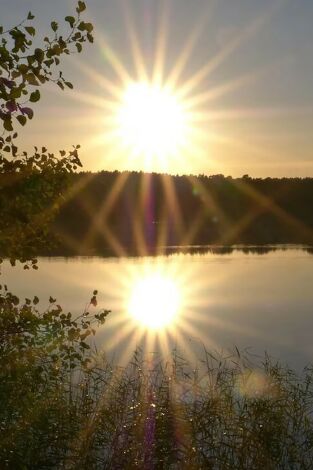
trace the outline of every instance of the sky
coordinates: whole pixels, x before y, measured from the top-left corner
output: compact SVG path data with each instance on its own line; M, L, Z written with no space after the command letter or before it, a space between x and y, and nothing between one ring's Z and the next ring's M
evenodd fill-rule
M28 150L34 145L46 146L52 151L70 148L72 144L81 144L81 157L85 170L140 170L187 174L222 174L236 176L247 174L254 177L313 176L313 0L88 0L85 18L95 25L95 42L81 54L73 54L62 67L66 78L73 82L75 89L63 92L51 84L42 91L42 100L34 106L35 116L26 128L19 128L19 144ZM143 68L149 83L157 70L161 87L171 78L173 96L181 96L182 90L188 90L179 103L188 110L186 131L179 147L169 153L147 158L142 149L126 147L125 134L121 136L112 126L112 103L117 110L122 100L112 96L108 84L119 90L122 98L128 83L120 69L125 70L129 81L143 83ZM19 23L30 10L36 15L34 22L40 36L45 36L53 19L60 21L75 9L76 1L11 0L1 4L1 23L6 27ZM148 110L143 106L139 120L143 135L149 134L151 118L155 127L167 125L166 117L148 116ZM157 149L160 144L156 137L152 144ZM131 121L139 116L131 115ZM138 108L143 105L138 99Z

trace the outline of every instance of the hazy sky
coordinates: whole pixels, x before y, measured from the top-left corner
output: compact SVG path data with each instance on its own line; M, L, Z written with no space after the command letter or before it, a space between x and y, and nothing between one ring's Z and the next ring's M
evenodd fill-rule
M188 59L178 79L177 88L182 86L208 64L207 72L188 94L191 99L212 91L217 91L210 100L199 100L197 111L202 118L195 124L196 130L202 133L195 138L194 148L177 160L169 160L167 170L176 173L222 173L236 176L248 173L252 176L313 176L313 0L216 0L88 0L86 17L95 24L95 43L82 54L73 56L63 67L67 78L74 82L75 90L64 93L53 87L47 87L42 99L35 109L35 117L28 127L19 131L20 143L28 148L32 145L46 145L52 150L67 148L72 144L80 143L82 147L81 155L85 169L141 169L140 160L131 161L106 142L106 120L110 112L102 103L108 98L112 99L101 78L109 80L122 89L121 79L112 67L112 50L133 79L137 78L128 25L133 25L148 73L152 73L155 64L156 50L165 30L168 34L165 50L164 79L169 75L184 50ZM11 0L1 2L1 23L6 26L16 24L31 10L36 16L36 23L41 35L45 35L52 19L60 20L74 9L76 1ZM162 28L162 11L167 25ZM191 42L194 37L193 48L187 49ZM157 161L152 169L159 171Z

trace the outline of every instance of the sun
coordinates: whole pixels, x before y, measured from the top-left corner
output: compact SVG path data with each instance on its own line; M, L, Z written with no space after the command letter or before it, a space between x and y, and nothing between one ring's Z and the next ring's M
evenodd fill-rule
M241 123L260 119L262 123L269 112L269 118L286 112L286 108L243 106L241 102L233 107L236 90L244 90L265 75L272 76L273 70L282 66L280 59L251 70L241 70L239 74L227 77L233 55L261 29L271 17L277 7L270 8L237 32L214 44L215 53L194 69L194 65L198 61L197 54L202 48L201 37L211 23L214 2L207 2L201 17L190 31L177 54L173 56L171 18L174 13L168 1L154 2L161 5L151 9L151 27L137 29L137 19L133 16L134 9L126 2L120 2L123 11L126 46L120 52L112 47L113 38L98 30L98 41L101 67L96 69L85 63L74 61L96 91L92 92L91 86L84 92L71 94L72 98L98 109L96 114L93 109L87 114L76 113L75 120L71 114L71 123L81 129L91 129L85 134L85 144L94 169L101 171L105 166L108 171L159 173L183 175L218 173L223 169L228 172L232 169L236 170L240 161L253 155L268 157L268 149L255 147ZM227 68L221 73L215 74L224 64ZM220 164L229 158L228 165ZM227 97L230 93L231 99L227 105Z
M159 273L154 273L149 276L140 279L134 284L129 301L128 307L128 311L132 318L141 326L153 330L160 330L172 325L178 313L180 306L181 296L177 285L174 280Z
M146 161L157 159L162 162L176 155L184 146L187 138L188 128L188 117L183 105L178 99L173 91L168 87L162 86L147 82L130 82L122 94L121 101L116 113L116 124L117 136L121 143L129 151L138 156L144 157Z

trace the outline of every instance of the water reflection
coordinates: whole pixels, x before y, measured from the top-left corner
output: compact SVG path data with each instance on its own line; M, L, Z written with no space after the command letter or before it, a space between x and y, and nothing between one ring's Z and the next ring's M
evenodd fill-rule
M111 269L109 282L110 292L107 291L106 297L113 312L104 329L101 338L102 348L107 352L114 352L118 357L118 361L127 362L136 348L140 347L148 354L157 352L163 355L169 355L173 345L177 345L186 351L189 347L186 338L199 333L193 325L193 320L197 313L196 304L201 297L200 292L203 280L196 281L195 277L196 273L191 263L187 263L184 255L169 257L125 259L119 263L117 270ZM191 350L188 355L193 355Z
M175 279L170 277L165 273L152 271L138 278L135 282L131 289L131 293L129 301L128 310L132 318L136 320L139 325L157 331L167 328L173 325L181 308L182 294L178 287L178 283Z
M112 311L97 339L97 348L110 355L114 354L117 362L127 362L138 345L150 353L157 350L167 355L176 346L192 361L199 357L204 344L208 350L232 348L235 344L240 349L249 347L252 351L262 355L265 350L277 358L288 361L293 366L302 366L313 359L313 350L311 334L313 327L312 307L313 303L313 292L312 288L313 268L312 256L303 250L294 248L287 250L277 249L261 256L253 252L234 251L230 253L182 254L151 258L108 258L40 259L38 272L11 268L7 262L3 268L3 278L11 290L22 298L38 295L41 309L46 309L51 294L66 311L81 313L94 289L98 289L98 308L106 308Z

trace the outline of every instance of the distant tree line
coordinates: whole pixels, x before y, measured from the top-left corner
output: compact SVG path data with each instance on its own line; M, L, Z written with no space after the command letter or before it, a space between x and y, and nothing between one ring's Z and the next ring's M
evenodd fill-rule
M22 171L10 177L6 175L6 183L0 187L0 208L3 213L9 214L18 230L13 239L4 230L0 239L0 256L12 256L12 245L8 240L22 240L22 252L27 255L28 246L32 247L32 255L136 255L172 252L176 247L199 246L199 252L203 245L230 247L234 245L267 245L295 243L313 245L313 178L251 178L246 175L241 178L224 177L223 175L177 176L136 172L63 173L51 171L45 179L38 172ZM44 194L53 187L53 197L40 218L47 243L36 242L36 234L29 229L34 216L28 209L34 194L38 193L39 186ZM230 248L219 248L220 253Z
M135 172L113 172L103 171L98 173L83 173L71 175L68 192L51 230L57 240L60 253L68 252L82 254L141 254L162 251L162 247L169 246L208 245L230 246L236 244L259 245L297 243L313 245L313 178L307 178L250 178L247 174L241 178L225 177L221 175L203 176L176 176Z

